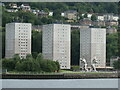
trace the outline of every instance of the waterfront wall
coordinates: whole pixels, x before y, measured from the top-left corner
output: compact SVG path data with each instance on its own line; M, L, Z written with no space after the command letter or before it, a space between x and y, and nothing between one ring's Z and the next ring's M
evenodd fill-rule
M22 75L17 74L19 75L13 74L3 74L2 77L4 79L85 79L100 78L119 78L118 73L88 73L74 74L70 73L72 74L68 73L65 73L67 74L63 74L49 75L28 75L20 74Z

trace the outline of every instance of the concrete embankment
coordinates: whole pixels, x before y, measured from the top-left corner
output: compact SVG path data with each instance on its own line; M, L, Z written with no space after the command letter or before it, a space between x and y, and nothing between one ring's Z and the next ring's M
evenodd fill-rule
M17 74L2 74L2 78L5 79L86 79L97 78L95 79L100 78L119 78L118 73L77 73L79 74L75 73L63 73L65 74L60 74L46 75L31 75L19 74L21 75Z

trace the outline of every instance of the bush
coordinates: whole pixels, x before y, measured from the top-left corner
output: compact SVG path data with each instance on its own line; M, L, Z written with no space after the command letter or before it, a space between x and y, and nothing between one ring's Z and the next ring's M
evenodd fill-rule
M76 71L80 69L80 66L73 66L70 68L74 71Z
M54 72L59 71L60 67L59 63L51 60L47 60L43 59L43 58L42 54L38 54L37 58L36 59L32 58L32 55L28 54L26 57L26 59L17 60L19 59L18 55L14 55L16 56L10 59L2 59L3 63L3 65L4 69L8 69L10 71L20 71L25 72L23 71L32 72Z

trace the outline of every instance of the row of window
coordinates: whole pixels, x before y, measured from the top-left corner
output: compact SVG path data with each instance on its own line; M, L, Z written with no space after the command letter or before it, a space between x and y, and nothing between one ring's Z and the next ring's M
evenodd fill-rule
M19 35L28 35L28 33L19 33Z
M28 38L28 36L19 36L20 39L20 37L23 38Z
M28 32L28 30L21 30L20 28L19 32ZM22 29L23 29L23 28L22 27Z
M20 47L23 46L29 46L27 45L19 45Z
M20 39L18 40L26 41L29 39Z

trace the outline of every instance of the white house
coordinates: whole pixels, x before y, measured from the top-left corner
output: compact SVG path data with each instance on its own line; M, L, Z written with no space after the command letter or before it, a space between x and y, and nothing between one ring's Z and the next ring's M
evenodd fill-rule
M53 16L53 12L49 12L49 16Z
M31 7L27 4L23 4L19 7L23 10L26 11L31 11Z

